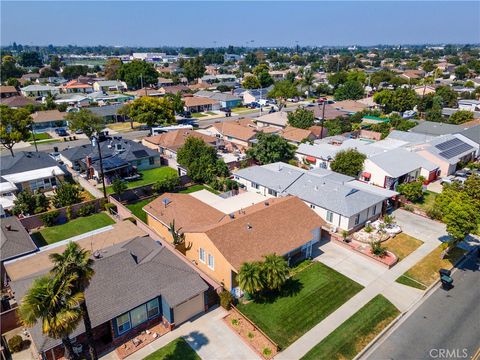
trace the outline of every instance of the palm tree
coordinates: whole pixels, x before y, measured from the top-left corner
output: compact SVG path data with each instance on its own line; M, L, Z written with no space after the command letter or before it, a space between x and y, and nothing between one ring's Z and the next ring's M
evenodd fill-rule
M74 282L78 279L74 276L65 279L61 279L50 276L45 276L35 280L32 286L27 292L23 299L18 311L21 320L24 325L30 327L34 326L40 320L42 324L42 332L48 336L55 339L61 339L63 345L65 349L64 357L73 360L79 359L74 352L69 336L75 329L80 321L82 316L79 305L84 299L84 293L75 291Z
M240 288L245 292L249 294L253 294L259 290L262 289L263 285L261 277L260 267L258 263L254 262L250 263L246 262L240 268L238 275L238 280Z
M285 283L289 274L288 265L284 258L275 254L264 256L265 260L262 266L262 275L265 283L268 289L273 290L277 290L281 288Z
M87 289L94 274L93 265L94 262L89 251L82 249L76 242L69 242L62 254L57 253L51 254L49 256L54 265L51 271L52 275L61 280L75 277L76 281L74 282L75 290L83 293ZM88 345L88 349L91 360L95 360L98 358L94 344L94 340L91 322L88 311L86 301L84 298L79 304L84 324Z
M302 77L303 77L302 82L302 86L306 87L308 91L308 96L312 95L311 94L311 88L313 84L314 78L314 77L313 73L311 69L304 69Z

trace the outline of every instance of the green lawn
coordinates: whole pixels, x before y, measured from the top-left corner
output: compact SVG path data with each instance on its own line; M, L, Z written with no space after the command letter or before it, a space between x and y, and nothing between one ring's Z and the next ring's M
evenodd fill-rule
M414 251L424 243L422 241L408 235L404 233L400 233L386 241L382 245L388 250L394 253L398 257L398 261L400 261L406 257Z
M145 223L147 222L147 217L146 213L142 210L143 207L154 200L157 197L153 197L145 199L133 204L127 205L126 206L134 215Z
M434 192L430 191L424 191L422 200L415 202L414 201L414 205L420 208L425 211L430 207L434 206L435 199L438 194Z
M142 179L135 181L127 182L128 188L134 188L155 183L156 182L163 179L168 175L177 174L175 170L167 166L156 168L148 170L138 171L143 175ZM113 190L110 185L107 189L107 194L112 194Z
M179 193L183 193L187 194L199 191L204 189L211 192L215 194L219 194L219 192L205 185L196 184L185 189L180 191Z
M51 139L51 136L47 133L35 133L35 139L38 141L42 140ZM34 141L33 133L30 133L30 135L28 139L28 141Z
M197 354L188 344L183 338L178 338L156 351L147 356L142 360L202 360Z
M382 295L378 295L370 301L341 325L331 333L305 355L301 360L316 360L323 359L327 360L340 359L352 359L376 336L393 320L400 314L399 310L384 297Z
M208 116L207 115L200 113L194 113L193 112L192 117L196 118L200 118Z
M207 111L206 114L211 115L219 115L216 113L211 111Z
M315 263L296 274L287 282L281 295L271 296L263 301L252 301L246 304L239 304L237 308L261 328L268 336L282 348L285 348L292 343L343 304L364 287L330 268L316 261Z
M76 236L84 233L90 231L110 225L114 224L116 222L105 213L98 213L90 216L77 218L70 221L64 224L45 228L36 233L32 233L32 237L38 245L42 246L48 244L50 244Z

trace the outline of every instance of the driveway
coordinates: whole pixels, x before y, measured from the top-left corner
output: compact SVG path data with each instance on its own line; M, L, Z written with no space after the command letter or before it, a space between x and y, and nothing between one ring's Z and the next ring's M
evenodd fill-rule
M227 313L223 308L219 307L191 321L187 322L153 342L126 358L129 360L135 360L142 359L157 350L179 337L183 337L202 359L214 360L221 359L255 360L260 358L235 332L228 327L222 319Z
M446 234L446 228L445 224L423 217L401 209L396 209L393 213L397 223L402 229L406 233L425 242L447 241L449 237Z
M372 260L366 258L352 251L332 242L327 242L321 241L318 249L319 255L314 259L328 266L364 286L366 286L372 282L384 273L388 271L388 269Z

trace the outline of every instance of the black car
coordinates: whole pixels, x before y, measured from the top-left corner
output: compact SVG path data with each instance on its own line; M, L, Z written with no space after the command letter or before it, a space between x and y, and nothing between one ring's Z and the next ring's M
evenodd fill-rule
M192 115L190 111L184 111L181 115L186 118L192 118Z
M59 136L60 136L64 137L69 135L67 131L63 128L57 128L59 129L55 129L55 133Z

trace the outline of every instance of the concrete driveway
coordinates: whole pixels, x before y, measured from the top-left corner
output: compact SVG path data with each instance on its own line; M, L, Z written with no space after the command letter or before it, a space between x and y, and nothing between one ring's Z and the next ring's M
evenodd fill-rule
M219 307L193 320L183 324L171 332L164 335L157 340L149 344L127 358L129 360L140 360L179 337L183 337L202 359L214 360L221 359L255 360L260 359L259 355L255 352L232 330L228 327L222 319L227 313L223 308ZM105 357L105 360L113 358Z
M388 270L387 268L350 250L332 242L327 242L321 241L318 249L319 255L314 259L328 266L364 286L366 286L372 282Z
M446 228L445 224L423 217L401 209L396 209L393 213L397 223L402 229L406 233L425 242L439 241L444 242L448 240L449 238L446 232Z

